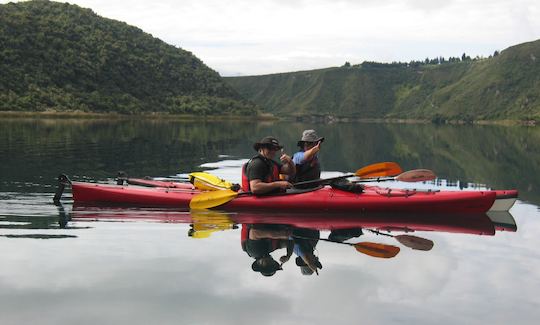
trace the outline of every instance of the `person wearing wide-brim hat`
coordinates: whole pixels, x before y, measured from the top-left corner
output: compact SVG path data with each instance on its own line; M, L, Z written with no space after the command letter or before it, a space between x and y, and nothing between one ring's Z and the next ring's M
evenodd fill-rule
M297 143L301 150L293 155L293 161L295 165L296 172L291 181L299 182L315 180L320 178L321 169L317 153L320 151L322 142L324 141L324 137L318 136L315 130L304 130L301 139ZM305 186L305 187L318 186L319 184L314 183Z
M280 180L279 174L294 175L295 171L295 166L290 156L281 153L280 162L276 162L274 159L278 151L284 148L275 137L267 136L257 142L253 145L254 150L258 152L257 156L253 157L242 167L242 187L244 191L250 191L256 195L264 194L273 192L283 191L293 186L290 182Z
M241 245L243 250L251 257L255 259L251 266L253 271L258 272L265 276L273 276L277 271L282 270L282 266L270 254L277 250L285 248L292 253L293 242L290 238L292 231L289 227L281 225L249 224L243 224L241 232Z
M273 259L271 255L267 255L267 256L262 257L255 260L252 264L252 270L256 272L260 272L263 276L272 276L279 270L283 270L281 266L278 262Z

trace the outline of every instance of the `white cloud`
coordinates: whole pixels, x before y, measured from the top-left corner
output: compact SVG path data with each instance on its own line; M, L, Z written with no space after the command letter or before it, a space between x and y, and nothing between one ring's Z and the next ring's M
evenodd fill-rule
M387 1L323 0L306 1L262 0L256 2L245 0L232 0L228 1L210 0L196 1L192 0L128 1L76 0L70 2L90 8L102 16L123 21L136 26L169 43L191 51L211 67L223 74L258 74L310 69L341 65L346 61L359 63L365 60L386 61L403 61L439 56L457 56L465 52L471 55L486 55L513 45L540 38L540 21L534 18L540 16L540 7L536 0L501 1L466 0L391 0Z

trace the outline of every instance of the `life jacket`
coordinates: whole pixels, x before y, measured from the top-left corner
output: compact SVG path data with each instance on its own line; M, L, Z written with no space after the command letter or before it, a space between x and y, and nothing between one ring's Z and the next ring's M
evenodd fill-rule
M301 182L315 180L320 179L321 172L321 168L319 163L318 158L315 158L310 161L305 162L301 164L296 164L296 173L294 178L294 182ZM307 184L303 186L299 186L299 188L307 188L319 186L320 184L313 183L315 184Z
M280 180L279 173L279 166L277 163L270 159L265 158L259 155L257 155L249 160L249 161L242 166L242 190L246 192L250 190L249 180L247 174L247 169L252 161L256 159L261 159L268 167L267 177L262 181L269 183Z
M280 248L281 239L273 239L267 238L259 239L255 240L249 239L249 232L254 226L250 224L242 224L241 235L241 244L242 250L246 252L250 257L257 258L263 257Z

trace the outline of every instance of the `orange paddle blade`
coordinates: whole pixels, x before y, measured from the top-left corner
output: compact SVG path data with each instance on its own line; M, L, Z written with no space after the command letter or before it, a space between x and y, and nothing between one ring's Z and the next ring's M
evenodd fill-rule
M415 169L417 170L413 170L405 172L399 175L394 179L398 181L409 182L416 182L433 180L437 177L433 171L425 169Z
M374 257L383 258L391 258L395 256L399 253L400 249L399 247L391 245L387 245L378 243L364 242L353 244L357 251Z
M375 177L391 176L395 176L402 173L402 169L397 163L393 162L381 162L383 163L378 163L366 166L356 171L355 175L362 178Z

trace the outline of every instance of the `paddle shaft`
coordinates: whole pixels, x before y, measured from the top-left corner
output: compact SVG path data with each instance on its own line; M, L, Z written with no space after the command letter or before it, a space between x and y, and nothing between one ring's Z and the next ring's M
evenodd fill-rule
M321 179L306 181L294 183L292 185L295 187L301 185L313 184L320 183L331 182L333 181L342 179L357 176L354 174L348 174L340 176L331 178L324 179Z
M324 179L320 179L295 183L291 184L294 186L310 184L319 183L324 183L342 179L347 178L354 177L357 175L353 174L347 174L341 176L330 178ZM365 182L372 182L391 181L396 180L396 177L379 177L375 178L364 179L353 181L354 183Z
M386 233L381 232L377 230L367 229L371 232L375 234L380 235L391 237L395 237L394 235Z
M396 180L396 177L378 177L376 178L372 178L364 179L353 181L353 183L366 182L376 182L387 181L391 181Z
M321 179L313 180L292 184L293 186L297 186L307 184L318 184L330 182L337 180L355 176L362 177L370 177L389 175L395 175L401 172L401 168L395 163L377 163L363 168L355 172L355 174L348 174L326 179ZM190 208L195 209L207 209L222 205L232 200L240 195L247 195L254 194L251 192L245 192L237 193L231 190L226 190L225 192L215 191L219 193L214 193L206 192L195 195L190 202Z
M334 243L346 245L353 246L353 247L358 244L362 244L362 242L360 243L349 243L336 241L324 238L305 237L303 236L292 235L292 237L302 239L315 240L319 240Z
M420 237L409 235L394 235L386 233L383 233L377 230L368 229L369 231L378 235L382 235L395 238L399 242L405 246L414 249L419 250L428 251L432 249L434 245L433 241Z
M329 239L321 238L310 238L299 236L292 235L292 237L307 239L314 239L340 244L347 245L355 247L357 251L370 256L381 258L390 258L395 256L400 251L399 247L383 244L367 242L352 243L348 243L335 241Z

